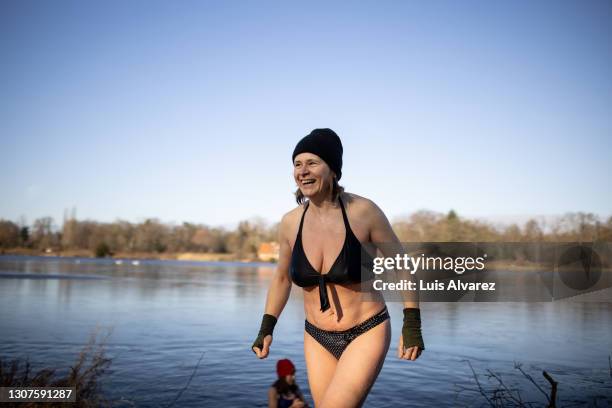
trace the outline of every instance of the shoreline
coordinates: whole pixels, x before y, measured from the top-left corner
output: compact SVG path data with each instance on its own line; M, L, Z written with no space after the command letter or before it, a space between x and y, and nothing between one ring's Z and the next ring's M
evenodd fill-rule
M107 257L97 258L88 250L73 250L45 252L39 250L23 248L0 249L0 255L25 256L50 257L71 258L108 259L150 260L194 261L207 262L232 262L251 263L256 262L275 263L273 262L265 261L255 257L247 258L238 258L235 254L227 253L199 253L187 252L171 253L119 252Z

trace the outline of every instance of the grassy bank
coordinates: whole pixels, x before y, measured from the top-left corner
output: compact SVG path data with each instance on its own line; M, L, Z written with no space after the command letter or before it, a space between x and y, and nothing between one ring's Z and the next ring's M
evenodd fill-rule
M76 392L76 402L69 403L63 402L28 402L2 403L2 407L73 407L82 408L112 406L112 402L104 398L100 384L100 380L107 372L111 364L111 359L107 358L105 354L106 342L111 332L103 334L96 331L90 336L89 342L83 348L73 363L64 374L58 374L58 368L45 368L33 373L29 360L16 360L6 361L0 357L0 386L5 387L73 387Z

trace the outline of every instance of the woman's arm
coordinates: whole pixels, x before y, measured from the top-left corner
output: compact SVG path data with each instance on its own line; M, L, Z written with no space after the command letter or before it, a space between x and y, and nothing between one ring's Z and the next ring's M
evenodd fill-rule
M277 408L278 406L278 394L275 388L276 387L270 387L268 393L268 408Z
M418 283L415 291L401 291L404 307L404 315L402 331L398 344L398 357L402 359L411 360L416 360L424 349L424 345L421 332L421 321L420 317ZM402 256L406 253L403 246L395 234L387 218L380 208L371 201L372 207L370 212L370 239L375 244L385 244L383 245L377 245L385 257L394 257L398 254ZM416 276L402 270L400 275L395 280L403 279L417 281Z
M387 218L381 209L374 203L370 201L371 205L370 212L370 241L375 244L385 257L394 257L398 254L403 256L405 251L399 239L394 232ZM418 290L413 291L402 291L401 293L403 298L404 308L419 308L419 301ZM400 279L415 280L414 275L407 274L407 275L398 277L398 281Z
M285 306L290 294L292 283L289 275L289 271L291 259L291 252L288 230L289 223L287 220L288 216L284 216L280 223L279 232L279 259L276 270L269 287L266 300L265 313L272 315L278 318Z
M286 214L281 221L279 229L279 260L274 274L269 286L266 300L264 320L273 321L272 328L285 306L290 294L292 283L289 274L289 270L291 259L291 253L288 230L290 225ZM262 340L257 339L252 348L258 358L266 358L269 353L269 348L272 342L272 337L271 330L269 330L270 334L265 334Z

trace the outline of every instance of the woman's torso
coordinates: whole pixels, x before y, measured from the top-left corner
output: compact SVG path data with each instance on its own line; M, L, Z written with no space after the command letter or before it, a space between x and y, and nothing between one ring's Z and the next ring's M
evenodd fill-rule
M348 226L343 216L340 203L323 218L318 218L312 209L305 212L303 207L297 209L292 219L292 241L291 246L292 256L297 249L303 250L303 254L307 258L307 262L316 272L321 271L325 274L334 270L336 281L340 281L336 263L341 252L351 234L361 243L366 244L369 240L371 226L367 223L368 218L364 212L368 211L365 199L354 195L342 194L342 200L347 218ZM384 301L378 292L374 294L374 301L363 301L361 282L345 279L342 283L326 282L330 308L322 312L318 285L304 287L304 304L306 319L313 324L325 330L344 330L352 327L372 316L382 309ZM303 215L303 220L301 235L301 248L296 248L296 243L300 244L299 226Z
M297 395L293 394L288 394L290 395L280 395L278 396L277 405L278 408L290 408L293 403Z
M289 386L288 390L286 385L285 388L281 389L277 387L277 383L274 383L271 388L275 392L269 394L269 398L275 398L277 408L286 408L291 407L295 400L300 398L298 394L300 393L297 386Z

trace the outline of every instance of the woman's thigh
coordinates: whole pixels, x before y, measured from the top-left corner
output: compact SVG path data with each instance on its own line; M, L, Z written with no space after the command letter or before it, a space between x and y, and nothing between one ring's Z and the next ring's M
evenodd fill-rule
M336 366L334 374L321 402L320 408L335 407L358 407L362 405L379 373L383 365L385 357L389 348L391 335L390 320L385 321L354 339L343 353Z
M308 333L304 332L304 347L305 359L310 390L316 407L318 407L322 400L334 374L338 361L321 345L312 337Z

